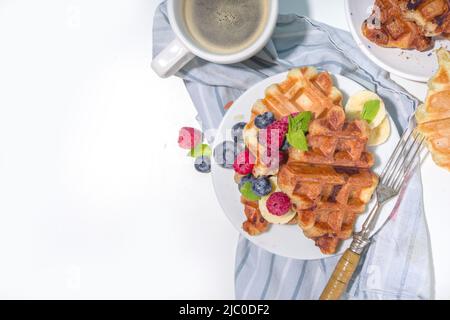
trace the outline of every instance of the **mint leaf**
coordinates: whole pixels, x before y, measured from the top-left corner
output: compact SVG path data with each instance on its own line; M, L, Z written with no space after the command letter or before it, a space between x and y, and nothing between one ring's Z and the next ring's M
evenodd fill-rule
M364 105L363 109L361 113L361 118L365 120L369 123L371 123L375 118L380 108L380 100L368 100Z
M261 198L253 192L252 187L252 183L249 181L247 181L241 186L240 191L242 195L243 196L247 199L253 201L257 201Z
M297 117L300 117L301 121L301 128L305 133L308 131L310 122L312 118L312 112L308 111L300 113Z
M210 157L212 153L210 148L209 145L205 144L198 144L195 148L191 149L188 153L188 156L196 158L201 156L205 156Z
M288 132L293 131L297 130L295 128L295 126L294 119L290 114L288 117Z
M302 112L295 116L296 117L289 116L289 124L290 124L289 128L294 131L302 129L306 134L307 130L308 132L309 124L312 118L312 113L309 111L305 111L307 112Z
M308 131L310 122L312 118L312 113L308 111L306 112L300 112L296 117L289 116L288 121L288 128L287 139L290 145L293 147L303 151L307 151L308 149L307 140L305 135Z
M307 139L303 130L299 130L292 132L288 132L287 137L287 139L289 143L292 147L296 148L302 151L307 151L308 149Z
M301 128L302 122L302 118L298 116L292 117L293 116L289 116L290 123L289 121L290 127L289 125L288 130L295 131L300 130Z

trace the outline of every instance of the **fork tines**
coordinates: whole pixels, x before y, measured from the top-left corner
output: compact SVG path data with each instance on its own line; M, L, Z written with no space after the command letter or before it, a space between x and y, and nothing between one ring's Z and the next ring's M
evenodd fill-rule
M384 169L380 177L380 184L384 187L392 189L396 193L398 193L407 175L416 163L417 156L422 149L425 139L426 138L414 129L416 128L408 128L402 136L389 160Z

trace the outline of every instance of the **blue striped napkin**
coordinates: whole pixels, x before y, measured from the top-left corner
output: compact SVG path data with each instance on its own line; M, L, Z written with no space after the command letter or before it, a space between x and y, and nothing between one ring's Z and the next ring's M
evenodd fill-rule
M408 118L417 106L417 101L389 78L387 72L370 62L357 47L354 41L348 33L314 21L308 18L294 15L280 15L272 39L260 53L246 61L231 65L218 65L196 58L183 68L177 75L183 79L198 112L198 118L204 130L218 127L225 112L224 104L237 98L248 88L266 78L297 66L312 65L352 79L370 90L376 91L383 99L400 132L406 127ZM349 286L344 298L349 299L428 299L432 297L430 244L424 216L420 170L416 171L401 193L390 219L383 229L376 234L357 275ZM291 259L275 255L256 246L241 236L237 248L235 268L235 294L237 299L317 299L334 269L339 256L309 261ZM153 55L159 53L174 37L167 18L166 4L162 3L156 12L153 30Z

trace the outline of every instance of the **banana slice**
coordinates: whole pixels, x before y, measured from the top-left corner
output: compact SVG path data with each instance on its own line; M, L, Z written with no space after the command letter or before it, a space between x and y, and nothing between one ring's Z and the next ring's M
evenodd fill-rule
M259 201L259 207L261 214L269 223L276 224L286 224L294 218L296 214L296 212L291 209L285 214L281 216L277 216L270 213L267 208L266 203L270 195L269 193L269 195L262 197ZM275 176L270 178L270 180L273 186L273 192L277 192L281 191L278 186L277 183L277 176L276 178Z
M389 118L387 115L383 121L382 121L380 125L373 129L372 129L369 137L368 144L370 146L374 146L379 145L383 143L389 138L391 129L390 128L390 123Z
M378 112L374 119L370 122L369 127L373 129L379 126L386 117L386 111L384 103L380 97L375 93L366 90L362 90L353 95L349 98L347 103L345 107L345 111L348 119L352 120L355 119L361 119L361 113L366 102L372 100L380 100L380 107Z
M258 128L255 126L253 121L251 121L244 127L243 132L243 138L245 146L248 148L253 155L257 155L258 154L257 149L258 151Z

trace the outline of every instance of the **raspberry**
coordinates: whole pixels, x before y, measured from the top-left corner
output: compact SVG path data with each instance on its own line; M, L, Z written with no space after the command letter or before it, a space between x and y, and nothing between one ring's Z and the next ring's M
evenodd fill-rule
M255 163L255 159L253 155L250 153L248 149L246 149L237 156L234 162L233 167L236 172L243 175L246 175L251 174Z
M186 149L192 149L194 148L201 142L202 138L202 133L198 130L194 128L190 127L182 127L179 132L178 143L181 148Z
M271 152L271 150L278 150L282 145L286 134L288 130L288 123L280 120L271 124L265 129L259 130L259 142L267 147L268 153L269 155Z
M266 206L269 212L274 215L279 216L281 216L285 214L290 210L291 204L290 197L289 199L288 195L282 192L273 192L269 197L266 202Z

